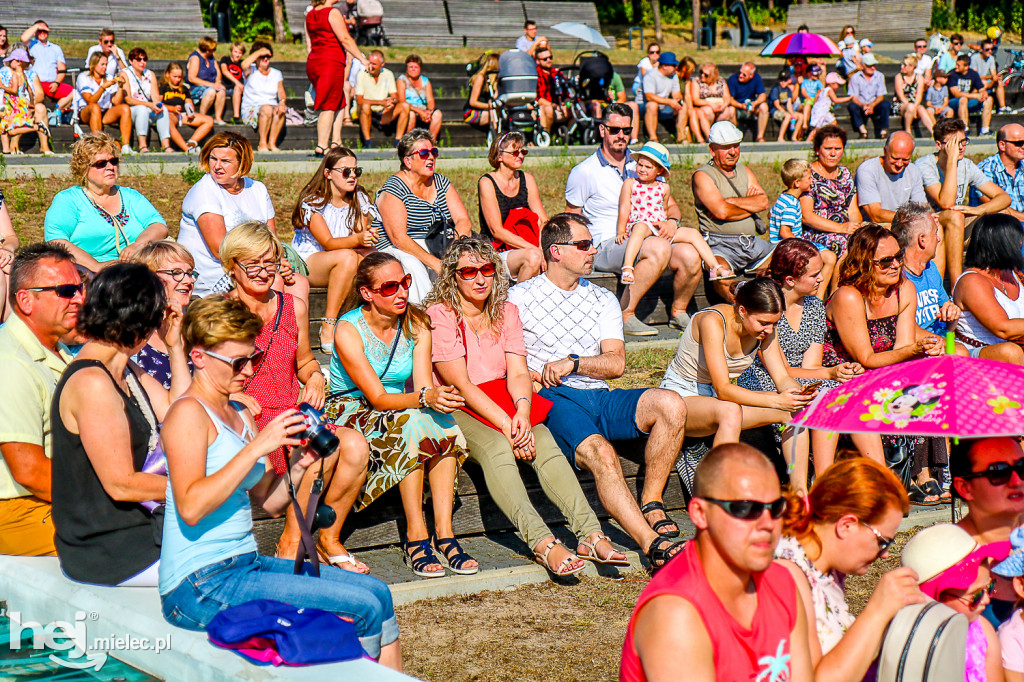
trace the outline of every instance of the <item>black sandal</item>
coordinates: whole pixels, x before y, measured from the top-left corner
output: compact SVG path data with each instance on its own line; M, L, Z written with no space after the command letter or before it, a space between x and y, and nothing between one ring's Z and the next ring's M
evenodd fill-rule
M665 537L674 538L679 536L680 532L677 524L668 517L666 509L662 501L652 501L643 505L640 509L641 513L645 515L646 521L646 514L656 511L660 511L665 514L666 518L653 523L652 528L658 534ZM672 526L675 530L665 531L660 530L666 526Z
M938 494L929 492L916 484L911 483L908 489L908 496L911 504L919 506L937 506L941 504L941 500L927 501L927 497L931 496L942 497Z
M463 550L458 542L455 538L438 538L435 533L432 537L432 543L434 547L443 557L449 570L460 575L471 575L479 572L479 565L474 567L466 568L461 568L469 561L475 561L474 558Z
M928 496L935 496L939 497L939 504L951 504L952 500L951 494L947 491L944 491L939 483L934 479L930 479L918 485Z
M652 575L663 567L676 555L680 552L687 542L686 540L672 542L669 538L659 535L651 544L648 548L646 553L650 566Z
M442 565L441 571L426 571L424 567L434 564L441 565L433 553L429 540L421 540L403 543L403 560L416 576L429 578L444 577L446 573Z
M314 158L323 158L327 150L324 147L317 145L314 150L313 155Z

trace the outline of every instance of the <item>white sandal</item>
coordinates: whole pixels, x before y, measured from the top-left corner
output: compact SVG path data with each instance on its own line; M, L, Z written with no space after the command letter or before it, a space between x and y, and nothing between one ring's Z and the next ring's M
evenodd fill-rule
M322 352L328 355L333 355L334 346L333 345L333 332L331 335L331 341L325 343L322 341L322 337L318 339L320 343L320 348ZM310 322L321 322L321 332L324 325L330 325L331 327L335 327L339 318L315 318L310 320Z
M623 266L620 278L620 282L624 284L631 284L635 282L634 269L632 266Z
M629 566L630 562L626 558L620 559L614 559L610 557L616 553L621 553L612 546L612 551L605 558L601 558L596 548L601 541L607 541L611 546L611 539L606 535L601 533L593 543L583 539L578 540L577 555L580 559L596 563L614 566ZM579 554L579 547L587 547L589 554Z

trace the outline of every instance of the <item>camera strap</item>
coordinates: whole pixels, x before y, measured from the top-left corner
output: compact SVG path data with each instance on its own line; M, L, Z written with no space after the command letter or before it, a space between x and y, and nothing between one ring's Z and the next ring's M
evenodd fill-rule
M324 488L323 467L322 462L318 477L313 481L305 515L303 513L297 497L295 486L291 478L290 467L286 468L286 473L291 502L300 532L300 543L296 554L293 571L295 575L301 575L303 571L303 565L308 557L312 570L312 574L316 577L320 576L318 555L315 542L312 537L312 526L319 500Z

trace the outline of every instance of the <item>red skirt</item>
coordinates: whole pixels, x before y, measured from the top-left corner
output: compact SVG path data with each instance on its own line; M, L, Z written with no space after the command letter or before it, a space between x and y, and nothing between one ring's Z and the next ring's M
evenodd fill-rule
M326 59L316 57L314 52L307 60L306 68L307 76L315 91L314 109L318 111L343 111L345 102L344 92L345 76L345 62L330 58Z

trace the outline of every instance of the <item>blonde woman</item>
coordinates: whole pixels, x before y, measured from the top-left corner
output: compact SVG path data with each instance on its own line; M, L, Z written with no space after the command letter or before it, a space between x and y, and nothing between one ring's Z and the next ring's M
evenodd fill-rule
M499 58L497 54L491 52L485 59L481 67L471 78L470 92L464 105L463 116L464 122L473 126L486 127L492 123L491 118L490 104L492 93L492 86L496 85Z
M912 125L914 120L918 118L931 136L934 123L932 115L922 103L925 92L922 75L915 72L919 61L917 54L908 54L902 61L899 73L895 75L894 86L895 93L892 104L892 115L901 116L904 124L904 130L909 134L913 135Z
M71 252L78 264L96 273L107 262L130 259L145 244L166 238L168 231L165 220L144 195L134 189L118 186L121 148L114 139L102 132L81 139L73 145L69 172L78 184L55 195L44 218L44 238L48 241L57 240Z
M471 457L483 468L488 490L501 510L515 525L539 562L558 578L577 573L584 568L583 559L605 564L626 565L625 556L613 547L587 501L568 460L562 454L534 404L547 401L534 394L526 360L526 350L517 306L507 301L508 275L499 255L489 243L473 239L460 239L445 253L440 274L426 302L432 325L432 356L435 372L434 385L452 384L466 400L465 407L453 416L466 438ZM517 460L527 462L534 470L546 495L561 510L579 541L576 555L555 538L531 503L517 467Z
M729 105L732 100L725 79L721 78L717 66L712 63L705 63L700 66L696 74L689 82L690 98L692 105L690 112L690 128L698 143L704 142L708 137L711 125L718 121L727 121L736 122L735 108Z
M125 77L120 74L112 78L106 76L108 57L98 50L89 59L87 71L79 74L76 84L76 97L78 101L79 117L82 123L88 125L93 135L101 133L104 125L118 123L120 132L122 154L131 153L130 140L132 124L130 107L124 102L124 91Z

